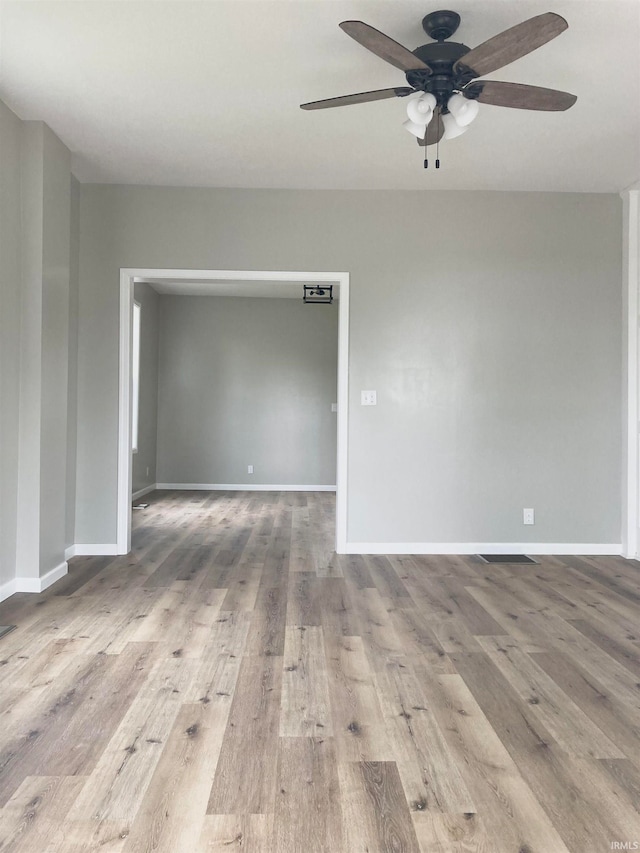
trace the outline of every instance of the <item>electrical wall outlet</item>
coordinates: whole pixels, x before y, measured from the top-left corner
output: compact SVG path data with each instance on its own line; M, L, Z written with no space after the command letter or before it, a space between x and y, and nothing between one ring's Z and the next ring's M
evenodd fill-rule
M535 525L535 516L533 508L523 508L523 525Z
M338 409L338 404L336 403L332 403L331 405L331 409L332 413L337 413Z
M362 390L361 393L361 406L373 406L377 405L377 394L375 390Z
M250 464L247 469L249 475L254 473L254 466Z

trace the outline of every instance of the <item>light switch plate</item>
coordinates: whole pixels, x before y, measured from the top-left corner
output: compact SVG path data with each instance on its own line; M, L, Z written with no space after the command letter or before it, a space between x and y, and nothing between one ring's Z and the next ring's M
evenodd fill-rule
M334 414L335 413L338 411L338 404L336 403L332 403L331 406L331 410Z
M361 405L366 406L373 406L377 405L377 394L375 390L361 390Z

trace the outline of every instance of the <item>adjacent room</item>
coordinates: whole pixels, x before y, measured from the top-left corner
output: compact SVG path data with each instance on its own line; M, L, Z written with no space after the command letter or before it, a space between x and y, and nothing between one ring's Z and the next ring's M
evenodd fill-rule
M337 442L337 377L338 331L337 288L332 303L305 303L303 283L272 284L268 282L181 282L158 280L134 283L134 315L139 312L140 340L137 376L132 387L132 461L132 497L140 498L157 488L189 490L240 490L253 486L262 490L335 491Z
M0 13L0 849L20 853L259 851L263 853L596 853L640 847L640 432L640 0L461 1L450 11L408 0L98 0L90 3L1 0Z

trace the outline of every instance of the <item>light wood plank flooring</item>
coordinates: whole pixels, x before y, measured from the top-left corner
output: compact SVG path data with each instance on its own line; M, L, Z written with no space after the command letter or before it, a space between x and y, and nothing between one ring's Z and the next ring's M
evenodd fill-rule
M398 853L601 853L640 841L640 566L620 558L542 557L539 565L485 565L475 557L337 556L333 551L334 500L331 494L163 492L148 496L149 509L134 511L133 552L127 557L74 558L69 575L42 595L17 595L0 605L0 623L18 626L0 641L0 850L27 853L256 851L260 853Z

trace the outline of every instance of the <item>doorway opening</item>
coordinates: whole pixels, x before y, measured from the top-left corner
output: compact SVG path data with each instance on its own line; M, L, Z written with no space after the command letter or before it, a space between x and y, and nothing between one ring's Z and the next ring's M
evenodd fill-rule
M249 283L254 284L256 297L261 295L260 286L264 287L263 295L267 295L267 286L275 284L288 288L297 288L300 294L305 283L333 285L338 292L337 447L336 472L336 517L335 548L337 553L346 553L347 530L348 450L348 362L349 340L349 273L315 272L163 269L130 268L120 270L119 418L118 436L117 550L119 554L129 553L131 546L131 527L133 384L134 288L137 281L171 282L179 294L180 287L197 286L205 287L207 283L224 283L230 295L234 295L234 290Z

